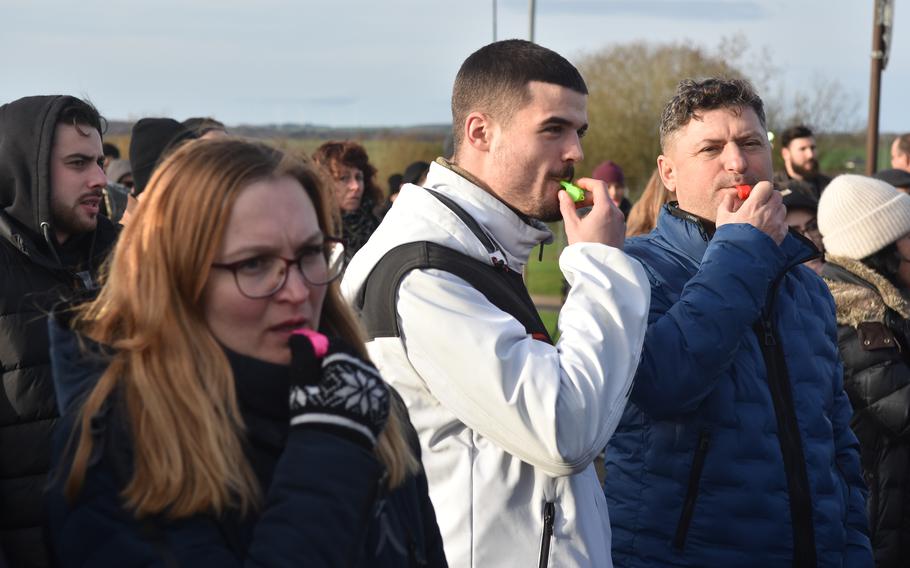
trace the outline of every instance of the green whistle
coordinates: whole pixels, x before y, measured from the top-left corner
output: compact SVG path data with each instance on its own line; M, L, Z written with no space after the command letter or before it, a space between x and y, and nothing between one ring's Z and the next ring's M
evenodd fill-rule
M565 190L575 203L580 202L585 199L584 190L581 188L567 181L559 181L560 184Z

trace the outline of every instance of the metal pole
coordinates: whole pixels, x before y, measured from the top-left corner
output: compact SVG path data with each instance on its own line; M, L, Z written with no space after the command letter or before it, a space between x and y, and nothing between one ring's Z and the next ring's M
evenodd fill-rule
M529 0L529 41L534 42L535 40L535 22L536 0Z
M497 42L497 0L492 0L492 22L493 42Z
M874 6L873 42L871 58L871 68L869 110L867 129L866 162L866 175L870 176L876 172L878 155L879 121L880 89L883 57L883 43L884 27L880 0L873 0Z

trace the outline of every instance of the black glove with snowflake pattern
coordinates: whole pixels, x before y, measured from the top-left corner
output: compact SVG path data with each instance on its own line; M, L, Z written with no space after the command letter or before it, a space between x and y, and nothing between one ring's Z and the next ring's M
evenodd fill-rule
M387 420L389 411L389 394L388 389L374 366L360 357L347 343L338 338L327 338L323 335L309 330L302 330L292 335L290 341L292 356L290 390L290 423L292 427L313 427L334 432L372 449Z

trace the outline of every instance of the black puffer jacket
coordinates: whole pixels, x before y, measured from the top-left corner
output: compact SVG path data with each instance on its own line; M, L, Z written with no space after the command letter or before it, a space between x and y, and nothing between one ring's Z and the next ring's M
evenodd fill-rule
M871 536L876 563L879 568L907 566L910 561L910 304L890 282L858 261L829 256L823 273L837 305L838 339L845 370L844 384L855 410L851 425L860 441L864 476L870 491L868 501Z
M50 441L57 413L51 376L46 316L52 305L63 297L93 288L94 274L116 237L114 226L105 218L99 216L98 228L90 233L72 237L61 247L52 241L54 232L50 211L50 158L56 119L69 97L47 96L26 98L0 107L0 377L4 386L0 393L0 558L5 557L11 567L49 566L52 556L48 554L44 494L50 462Z

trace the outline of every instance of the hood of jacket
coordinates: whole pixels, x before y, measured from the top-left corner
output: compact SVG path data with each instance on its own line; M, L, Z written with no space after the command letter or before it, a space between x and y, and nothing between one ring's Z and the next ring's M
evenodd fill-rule
M97 229L69 239L62 245L56 244L51 207L51 158L57 121L62 109L77 99L69 96L54 95L28 97L0 106L0 239L6 240L33 262L52 270L60 270L106 254L116 238L118 231L108 219L99 214Z
M47 222L53 229L51 209L51 185L50 166L54 135L58 116L63 108L76 99L68 96L55 95L25 97L0 107L0 211L24 228L38 236L42 235L41 224Z
M885 278L861 262L850 258L827 255L823 276L835 300L837 321L841 325L847 325L855 327L864 322L874 322L885 323L885 317L889 308L905 319L910 319L910 305L897 288Z

